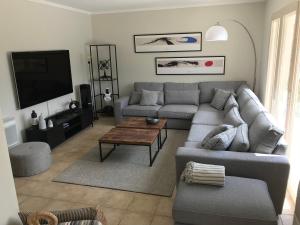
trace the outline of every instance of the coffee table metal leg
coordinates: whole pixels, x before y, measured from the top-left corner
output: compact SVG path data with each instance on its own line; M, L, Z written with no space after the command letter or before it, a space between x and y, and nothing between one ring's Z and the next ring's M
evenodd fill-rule
M102 162L116 149L116 145L118 144L113 144L113 148L103 157L102 148L102 144L103 143L99 142L99 146L100 156L100 161Z
M160 140L160 148L162 148L166 140L168 135L167 131L167 127L166 126L163 128L165 131L165 136L163 140L162 141L162 136L161 132L162 133L160 129L159 134L160 138L159 136Z
M99 146L100 156L100 162L103 162L102 151L102 144L103 143L99 142Z
M160 149L160 145L159 136L157 136L157 141L158 145L157 146L157 150L154 155L152 159L152 145L149 145L149 154L150 162L150 166L151 168L158 154Z

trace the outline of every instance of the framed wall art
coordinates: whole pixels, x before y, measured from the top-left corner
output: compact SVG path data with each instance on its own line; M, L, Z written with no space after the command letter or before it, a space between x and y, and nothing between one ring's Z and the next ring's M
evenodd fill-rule
M225 75L225 56L199 56L197 57L156 57L155 60L156 71L156 75Z
M198 51L202 51L202 32L190 32L188 33L176 33L154 34L150 34L134 35L134 47L135 53L139 53L162 52L169 52Z

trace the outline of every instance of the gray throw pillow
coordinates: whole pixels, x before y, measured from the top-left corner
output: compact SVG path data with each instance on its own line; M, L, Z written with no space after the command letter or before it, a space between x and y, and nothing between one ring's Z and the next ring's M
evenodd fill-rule
M135 105L140 103L141 97L141 93L136 91L133 91L131 94L129 101L129 103L127 104L131 105Z
M213 150L225 150L229 147L233 140L236 135L236 133L237 129L230 125L220 125L210 132L207 135L204 139L201 145L203 148Z
M238 108L239 106L234 96L232 94L228 99L224 107L224 113L226 114L231 108L236 107Z
M248 135L248 125L245 123L237 127L237 130L236 135L233 140L233 141L228 150L230 151L243 152L248 152L250 147Z
M210 104L213 107L219 110L223 110L226 103L228 99L232 94L232 92L225 90L219 89L215 89L215 94Z
M277 144L285 132L277 126L273 118L269 113L265 112L261 112L256 118L249 128L250 153L251 152L268 154L272 154L277 145Z
M237 127L246 122L241 118L241 117L237 107L234 107L232 108L225 114L224 121L225 124L229 124L235 126L233 127Z
M158 98L159 94L159 91L154 91L142 90L140 105L147 106L152 106L157 105Z

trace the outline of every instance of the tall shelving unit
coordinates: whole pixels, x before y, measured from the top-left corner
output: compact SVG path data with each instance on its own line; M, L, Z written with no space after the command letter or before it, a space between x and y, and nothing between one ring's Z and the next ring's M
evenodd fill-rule
M119 98L119 83L118 74L117 55L116 44L90 44L89 47L89 59L88 61L90 73L90 80L92 89L94 117L98 119L98 115L113 115L113 105L115 101ZM111 94L111 101L105 101L104 97L107 88Z

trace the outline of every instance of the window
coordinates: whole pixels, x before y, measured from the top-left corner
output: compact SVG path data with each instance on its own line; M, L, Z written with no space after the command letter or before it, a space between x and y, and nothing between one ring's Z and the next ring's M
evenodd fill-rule
M300 169L299 163L300 157L300 152L297 148L297 135L300 131L300 100L299 77L300 60L299 59L299 51L296 50L300 48L300 45L298 39L299 35L298 12L298 3L291 5L277 13L273 17L271 28L267 81L265 100L265 105L283 128L286 130L285 137L289 145L288 153L291 164L291 171L288 189L293 199L295 199L300 175L297 174Z

